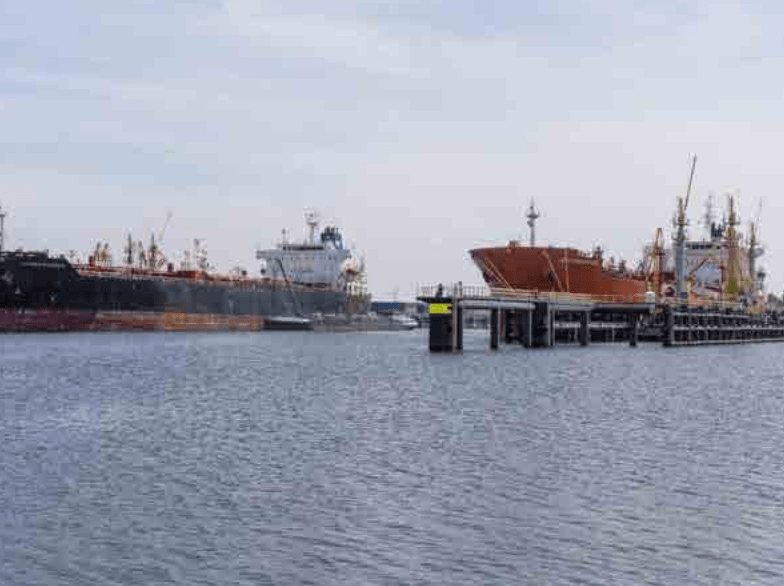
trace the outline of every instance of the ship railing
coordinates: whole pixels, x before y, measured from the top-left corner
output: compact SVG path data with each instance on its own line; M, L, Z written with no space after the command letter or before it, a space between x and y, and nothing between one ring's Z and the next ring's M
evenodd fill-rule
M699 308L736 311L743 309L742 305L739 301L731 300L709 299L711 298L701 299L690 298L688 303L688 307L695 308ZM661 297L657 300L657 304L676 307L683 305L679 300L673 297Z
M309 291L318 290L331 291L335 290L328 287L317 288L299 283L292 283L278 277L258 277L204 273L194 276L185 276L181 274L153 271L140 270L135 268L121 267L98 267L77 264L73 266L81 276L108 279L120 277L124 279L145 281L150 280L195 283L210 285L227 284L236 287L246 286L251 287L258 286L280 288L290 288L295 291Z
M457 291L457 295L461 297L482 298L492 296L490 289L484 286L468 286L461 283L454 283L452 284L444 284L419 286L417 289L417 297L452 297Z
M519 301L559 303L576 305L609 304L619 305L634 304L640 304L677 307L683 305L677 298L660 296L656 298L652 292L628 295L605 295L539 291L509 288L502 288L482 286L468 286L458 283L421 286L417 288L417 298L433 298L438 297L451 298L455 295L464 299L505 299ZM744 308L740 301L708 298L703 299L691 297L687 305L692 308L700 308L724 311L738 311Z
M650 303L652 299L644 293L640 294L614 295L606 294L587 294L549 291L549 292L512 289L508 288L489 288L490 296L544 302L554 302L582 304L594 304L598 303L615 304L635 304Z

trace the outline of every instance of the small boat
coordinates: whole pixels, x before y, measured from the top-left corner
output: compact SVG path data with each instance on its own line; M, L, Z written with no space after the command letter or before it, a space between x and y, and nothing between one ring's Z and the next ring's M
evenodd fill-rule
M406 330L411 330L417 328L419 325L417 321L410 317L404 314L395 313L391 315L390 319L393 329Z
M310 331L314 329L312 321L306 318L293 316L275 316L271 317L266 317L264 321L264 330L283 331L289 331L293 330L304 331Z

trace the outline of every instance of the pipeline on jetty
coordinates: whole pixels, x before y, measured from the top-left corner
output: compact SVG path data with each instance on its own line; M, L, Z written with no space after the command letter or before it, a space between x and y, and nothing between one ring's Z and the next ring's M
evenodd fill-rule
M463 287L460 283L445 288L441 285L420 289L418 299L429 304L429 349L434 352L462 351L466 310L487 310L490 314L490 349L498 349L500 343L517 343L527 348L540 348L566 344L586 345L596 342L626 342L635 347L639 341L656 342L668 347L696 345L784 341L784 314L776 312L751 313L734 304L724 303L709 307L692 307L659 301L651 294L631 296L601 296L485 288Z

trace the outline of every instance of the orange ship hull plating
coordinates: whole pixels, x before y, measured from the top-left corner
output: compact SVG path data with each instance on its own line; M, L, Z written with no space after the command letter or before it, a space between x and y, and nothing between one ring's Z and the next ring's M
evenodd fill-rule
M511 245L506 247L484 248L471 250L470 255L480 270L486 283L493 288L507 288L546 292L563 292L601 296L631 296L644 295L648 289L643 276L605 269L600 256L589 256L575 249L567 248L546 248Z

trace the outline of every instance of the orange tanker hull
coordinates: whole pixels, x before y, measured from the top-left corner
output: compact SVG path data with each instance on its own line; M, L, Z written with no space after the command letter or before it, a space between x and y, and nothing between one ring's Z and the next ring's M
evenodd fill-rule
M559 292L600 296L616 296L620 297L643 296L648 289L644 276L619 269L605 268L600 254L588 255L573 248L537 247L527 247L512 244L504 247L484 248L468 251L480 270L486 283L492 288L505 288L544 292Z

